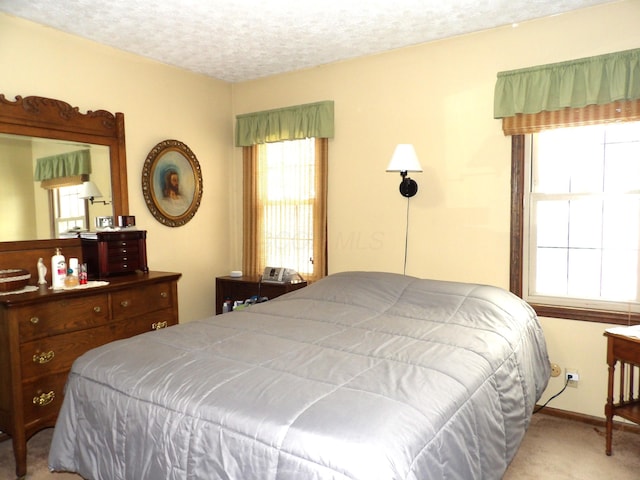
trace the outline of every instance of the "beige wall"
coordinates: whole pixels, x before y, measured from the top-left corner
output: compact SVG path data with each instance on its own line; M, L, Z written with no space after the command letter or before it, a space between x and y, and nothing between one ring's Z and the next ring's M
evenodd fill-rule
M0 210L2 216L0 223L0 235L9 240L20 238L37 238L35 186L33 180L32 152L30 146L20 142L15 142L7 140L0 151L0 169L3 173L3 192L0 196ZM32 188L24 189L24 185L28 185ZM0 265L0 269L7 267Z
M640 47L640 1L627 1L492 30L294 73L233 85L234 114L323 100L335 100L336 136L330 143L329 218L329 270L333 272L356 269L402 272L406 201L398 192L399 175L384 172L396 143L414 143L425 172L410 175L420 184L418 194L410 200L410 231L407 273L416 276L494 284L509 288L510 139L502 135L500 122L493 119L493 94L496 72ZM581 372L579 388L566 391L549 406L602 417L606 393L606 378L604 324L542 318L552 361ZM543 400L562 389L562 380L552 379ZM235 260L240 265L239 240L231 243ZM241 223L235 222L234 238L241 238ZM234 218L240 218L239 197L234 204ZM234 166L240 166L241 151L236 148ZM238 186L241 172L234 171L234 181Z
M103 109L113 112L123 112L125 116L127 168L130 214L135 215L138 228L147 230L148 263L152 270L183 272L179 285L180 320L187 321L214 314L215 276L229 271L229 239L225 233L229 228L228 179L232 157L231 86L227 83L154 62L0 13L0 92L11 101L17 96L37 95L63 100L82 111ZM203 192L202 203L195 217L183 227L175 228L166 227L157 222L146 207L141 187L141 172L148 153L156 144L165 139L176 139L188 145L198 159L203 173Z
M398 192L399 175L384 172L396 143L414 143L425 172L412 175L421 188L410 204L410 235L407 274L508 286L509 250L510 140L501 134L500 122L492 119L493 86L498 71L639 47L640 33L635 26L640 15L640 2L632 0L503 28L295 73L232 85L169 67L0 14L0 92L12 100L15 95L39 95L62 99L85 111L99 109L125 112L130 209L140 228L147 229L150 268L183 272L179 287L181 321L190 321L213 313L214 277L241 267L241 150L233 147L234 114L328 99L335 101L336 135L330 143L329 212L329 270L333 272L356 269L402 272L406 201ZM146 209L140 186L140 175L146 155L157 142L173 137L187 144L197 156L202 167L204 187L203 203L195 217L186 226L172 229L159 224ZM553 401L551 406L602 417L606 383L604 325L542 318L552 361L580 370L580 385ZM561 389L560 380L553 379L544 398Z

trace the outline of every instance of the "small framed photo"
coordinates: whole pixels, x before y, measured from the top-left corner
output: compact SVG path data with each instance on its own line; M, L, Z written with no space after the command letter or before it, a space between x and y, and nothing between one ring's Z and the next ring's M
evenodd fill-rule
M114 224L114 218L111 216L98 216L96 217L95 218L95 225L97 229L102 229L113 228Z
M162 224L172 227L177 227L183 225L192 219L200 205L202 194L202 178L200 166L196 157L186 144L175 140L164 140L156 145L149 153L144 163L142 175L142 187L146 205L155 218Z

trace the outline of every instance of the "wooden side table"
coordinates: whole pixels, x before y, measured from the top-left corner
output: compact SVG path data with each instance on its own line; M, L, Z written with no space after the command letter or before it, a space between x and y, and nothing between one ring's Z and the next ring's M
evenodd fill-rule
M223 314L223 304L225 300L229 300L234 301L239 300L243 301L255 295L272 299L284 294L307 286L307 281L298 281L286 283L275 283L261 282L259 277L250 277L246 276L240 277L223 276L216 278L216 314Z
M612 455L612 443L613 417L616 415L636 423L640 423L640 385L634 385L634 381L640 369L640 338L624 334L625 328L619 327L606 330L604 335L608 340L607 354L608 372L608 385L607 402L605 406L606 426L606 455ZM616 365L620 361L620 367L617 377L619 384L619 393L618 402L614 404L614 385L616 378ZM637 334L638 327L627 327L633 328Z

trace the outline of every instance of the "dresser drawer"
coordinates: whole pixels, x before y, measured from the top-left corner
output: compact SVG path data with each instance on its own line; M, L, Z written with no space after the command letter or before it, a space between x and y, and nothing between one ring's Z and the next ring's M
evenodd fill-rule
M140 266L140 257L139 253L138 242L124 240L110 243L108 245L107 263L109 271L113 273L133 272Z
M136 238L122 237L112 240L107 243L107 250L109 255L120 255L130 253L139 253L139 240Z
M131 256L121 257L122 258L109 257L107 262L109 271L112 274L133 273L138 269L139 261L139 257L136 255L129 255Z
M76 358L91 349L109 342L115 338L113 324L45 338L25 343L20 346L20 354L23 379L31 379L38 376L48 375L49 373L69 369Z
M29 425L33 421L45 419L56 416L62 403L64 388L67 378L69 372L61 372L61 373L50 375L41 379L23 382L23 398L24 416L25 424Z
M111 296L112 317L114 321L132 318L150 312L171 308L175 302L172 283L160 283L142 286L138 288L124 291L114 292Z
M25 306L12 313L18 316L20 343L51 335L106 324L109 317L109 309L108 296L103 294L84 297L57 300L42 304L37 304Z
M117 338L125 338L144 333L162 329L176 324L176 320L172 310L160 310L118 322L115 326L115 334Z

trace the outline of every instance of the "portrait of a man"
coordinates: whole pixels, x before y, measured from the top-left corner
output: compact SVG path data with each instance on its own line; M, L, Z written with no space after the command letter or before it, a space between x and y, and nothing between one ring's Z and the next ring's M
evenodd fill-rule
M169 150L158 161L154 174L154 188L158 205L168 216L177 217L185 213L191 204L194 194L194 182L193 173L189 162L180 152Z
M148 155L142 171L142 188L147 206L156 219L167 226L174 227L183 225L192 219L200 205L202 194L202 176L198 160L188 146L176 140L166 140L157 144Z

